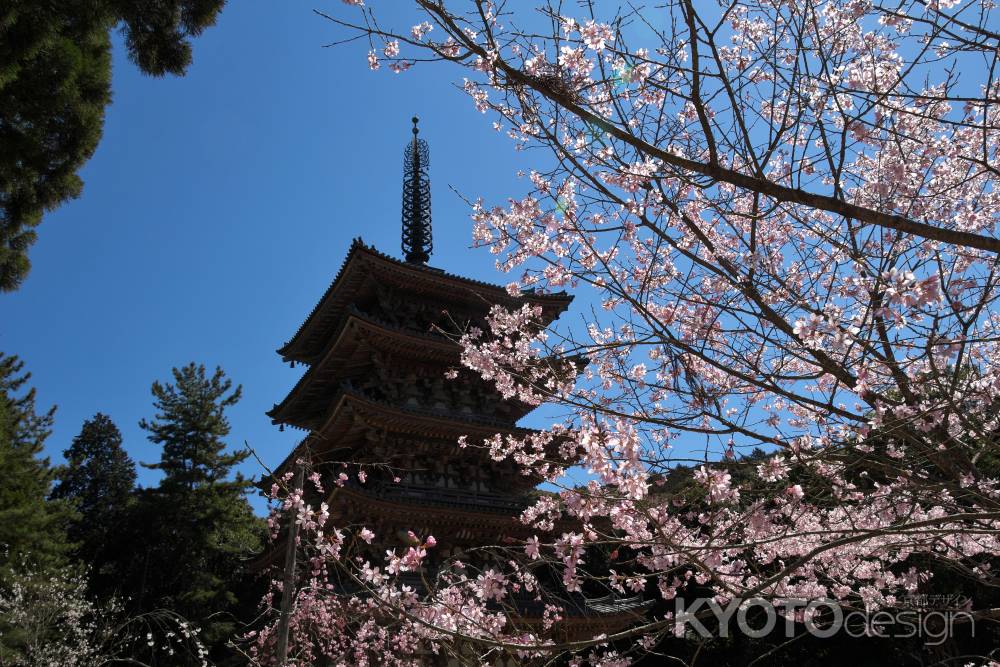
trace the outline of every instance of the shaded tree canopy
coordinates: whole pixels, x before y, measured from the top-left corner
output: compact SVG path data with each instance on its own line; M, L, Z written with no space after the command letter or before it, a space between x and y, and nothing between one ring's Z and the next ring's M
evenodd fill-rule
M23 370L24 363L16 357L0 354L0 469L5 474L0 489L0 583L4 580L10 568L19 564L22 558L29 557L41 568L62 564L66 550L65 525L68 514L64 505L45 501L53 478L48 459L40 457L45 440L50 435L55 407L41 413L37 411L35 389L25 387L31 375Z
M227 452L224 440L231 430L224 412L241 398L241 387L234 387L220 367L208 376L204 365L189 364L173 370L173 383L154 382L152 389L156 414L152 420L142 420L139 425L149 432L149 440L163 447L159 464L142 464L165 474L158 487L141 492L128 530L136 547L128 557L130 595L146 610L167 607L198 623L208 644L216 644L216 653L237 626L244 589L250 585L243 571L243 561L261 549L264 522L255 516L245 496L254 483L231 470L249 455L247 451Z
M226 0L65 0L58 2L13 0L0 7L0 147L0 278L0 291L17 290L31 268L27 253L36 238L35 228L45 212L80 194L82 182L77 172L92 155L101 136L105 109L111 98L110 30L120 25L130 57L143 72L154 76L184 73L191 60L191 39L213 24Z
M57 473L58 482L50 495L54 499L65 499L72 503L77 514L68 527L68 537L75 545L76 557L91 566L92 575L100 575L112 549L119 543L121 529L132 500L136 479L135 464L122 447L122 439L119 429L107 415L98 412L92 419L85 421L80 432L64 452L67 463Z

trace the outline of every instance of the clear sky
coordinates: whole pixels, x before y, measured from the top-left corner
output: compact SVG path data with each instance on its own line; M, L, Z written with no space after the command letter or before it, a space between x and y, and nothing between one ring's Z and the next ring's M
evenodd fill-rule
M194 361L223 368L244 390L244 400L230 411L232 445L251 444L269 466L278 463L302 435L290 429L281 434L264 413L292 387L304 370L283 365L274 350L292 336L334 277L354 236L399 256L402 151L410 135L410 116L420 115L421 136L430 142L435 253L430 264L478 279L506 283L486 250L472 250L468 207L450 189L497 204L527 188L514 174L531 166L454 85L463 72L443 64L423 65L401 75L367 69L364 44L322 48L346 35L311 10L355 13L337 0L286 2L234 0L224 9L217 24L194 42L194 62L185 78L154 79L140 75L115 41L114 94L99 149L81 173L86 183L81 197L45 217L31 255L33 270L20 291L0 295L0 350L24 359L42 408L58 404L55 429L46 449L55 463L85 420L99 411L109 414L122 431L127 450L136 461L158 461L159 448L147 440L137 421L153 415L150 386L154 379L170 379L170 368ZM139 483L155 485L156 473L142 469ZM243 472L260 476L260 466L248 461ZM389 18L394 4L381 5L379 18Z

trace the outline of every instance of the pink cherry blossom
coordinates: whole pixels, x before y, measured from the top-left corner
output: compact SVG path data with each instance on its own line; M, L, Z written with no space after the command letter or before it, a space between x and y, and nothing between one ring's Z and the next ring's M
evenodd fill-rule
M428 33L433 29L433 25L426 21L416 25L411 28L411 34L414 39L420 41Z
M745 596L774 600L834 598L859 608L892 609L909 595L938 586L942 567L971 587L1000 585L989 559L1000 550L1000 481L993 468L1000 417L1000 288L995 275L1000 194L996 165L1000 149L1000 86L983 63L996 57L990 6L960 15L954 1L884 5L858 0L735 1L722 22L696 2L658 7L654 30L596 3L583 16L555 16L542 28L521 5L419 3L423 23L396 29L388 16L355 33L375 44L405 40L415 62L442 61L481 114L530 160L520 184L500 201L475 200L470 212L472 244L494 259L509 299L457 334L461 383L475 376L520 411L552 402L561 418L548 429L461 438L455 449L463 456L481 455L546 486L516 518L518 534L457 557L441 530L431 558L427 526L412 526L413 540L378 559L364 551L365 540L340 540L328 510L282 477L269 527L276 536L282 520L300 521L311 572L334 572L361 592L318 595L321 574L298 589L295 622L323 630L295 641L303 660L404 664L459 643L473 661L491 662L499 645L526 661L617 665L626 660L598 630L567 647L558 632L569 601L597 589L671 600L699 589L722 601ZM660 646L673 621L641 619L624 629L637 657ZM564 290L578 298L558 321L532 297ZM519 619L514 598L533 594L540 618ZM418 591L405 582L418 571L427 585ZM985 602L972 600L971 613L990 615ZM272 630L254 639L265 656ZM541 567L556 576L535 579Z
M540 556L540 542L538 536L533 536L527 539L524 549L527 556L536 561Z
M611 27L605 24L599 24L592 21L587 21L584 26L580 28L581 37L588 48L592 49L598 52L603 51L607 43L614 41L613 34Z

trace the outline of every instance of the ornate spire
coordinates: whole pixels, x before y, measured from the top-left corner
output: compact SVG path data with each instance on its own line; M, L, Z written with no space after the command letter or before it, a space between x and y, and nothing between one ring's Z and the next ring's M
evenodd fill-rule
M415 115L412 119L413 125L413 136L404 153L404 177L402 211L402 250L408 262L423 264L427 262L433 249L431 229L431 214L430 183L427 171L429 164L429 149L426 141L418 138L418 119Z

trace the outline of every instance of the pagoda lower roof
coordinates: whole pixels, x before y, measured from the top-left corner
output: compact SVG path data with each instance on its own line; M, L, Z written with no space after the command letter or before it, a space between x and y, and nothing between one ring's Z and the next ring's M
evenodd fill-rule
M284 422L311 432L286 458L276 471L281 471L299 456L305 448L317 452L333 448L343 448L354 442L361 433L373 430L420 439L457 442L459 437L466 436L473 442L480 441L499 433L523 436L531 434L533 430L519 427L508 422L481 416L407 406L398 406L372 399L349 387L341 387L331 401L332 408L327 419L322 422L298 423ZM274 423L282 422L269 413Z
M515 524L518 516L530 503L529 497L504 496L499 494L475 493L453 489L441 489L402 484L360 485L356 483L334 490L326 500L332 508L338 499L345 500L349 497L370 512L374 510L386 515L395 515L403 518L412 517L415 508L420 507L421 521L435 519L457 524L465 522L481 523L483 516L490 516L490 522L497 525ZM496 517L503 517L507 520L496 522Z
M485 312L490 305L497 304L513 307L526 301L541 306L543 311L543 324L550 322L567 308L573 297L563 293L545 294L530 292L520 298L512 297L504 287L459 276L428 266L402 261L379 252L359 239L355 239L341 268L331 284L293 338L277 351L287 362L292 360L313 364L324 351L345 313L368 282L375 281L395 287L406 293L418 293L438 296L443 304L463 303Z
M324 434L338 421L338 411L344 408L376 417L381 425L390 417L399 422L400 432L423 433L427 425L434 424L437 431L464 435L469 429L495 432L499 429L512 432L520 430L513 421L469 412L460 412L448 407L438 409L409 404L399 405L371 398L344 381L333 382L325 386L330 389L325 400L325 410L296 410L297 403L287 399L266 413L274 424L283 424ZM409 420L414 420L411 429ZM445 423L453 426L444 427Z
M344 377L371 371L372 350L390 354L395 358L407 358L422 366L439 366L442 375L447 367L460 364L460 346L438 335L399 328L352 309L321 360L310 367L290 391L284 400L267 413L276 421L298 426L322 417L329 406L329 399L344 382ZM503 401L503 413L514 422L533 410L535 406L517 401Z
M317 431L325 436L341 422L341 407L346 406L356 415L372 425L397 433L430 437L457 437L463 435L489 437L498 432L516 433L523 435L531 434L532 430L518 427L509 422L478 415L457 413L449 410L429 409L411 406L398 406L375 400L347 388L342 394L329 418Z

